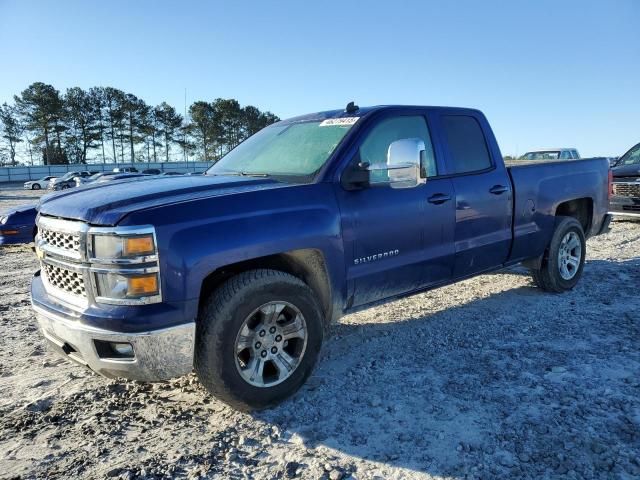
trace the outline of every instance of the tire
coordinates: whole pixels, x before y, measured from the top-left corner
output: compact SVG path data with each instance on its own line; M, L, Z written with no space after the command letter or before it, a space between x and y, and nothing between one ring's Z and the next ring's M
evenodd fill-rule
M40 190L41 188L41 186L37 183L36 183L32 185L32 190Z
M292 395L304 383L316 363L323 339L323 316L312 290L298 278L277 270L260 269L248 271L232 277L210 295L201 308L197 322L194 367L199 380L211 394L235 408L247 411L264 408L277 403ZM267 370L274 371L279 376L283 369L278 369L275 362L268 359L263 361L263 375L256 376L256 382L265 381L263 386L253 385L246 377L251 373L249 365L258 363L265 351L257 349L258 331L265 325L279 324L287 316L298 318L296 312L302 315L306 340L291 339L298 351L296 358L297 366L290 372L282 373L283 380L268 381ZM272 352L278 336L263 337L268 349ZM264 312L275 304L273 312L285 304L284 309L268 319ZM241 338L251 338L249 347L238 353ZM247 330L250 321L259 323L253 330ZM280 354L290 345L284 340ZM294 352L286 352L291 355L288 360L294 359ZM241 331L255 336L240 335Z
M540 268L532 268L531 273L535 284L540 288L549 292L560 293L573 289L578 282L583 271L586 254L586 239L581 225L574 217L558 217L556 221L556 227L549 245L543 256ZM562 258L567 258L562 249L568 245L562 242L567 239L571 242L577 241L576 247L571 249L569 258L577 265L566 264L563 270ZM578 251L580 255L578 262L574 260Z

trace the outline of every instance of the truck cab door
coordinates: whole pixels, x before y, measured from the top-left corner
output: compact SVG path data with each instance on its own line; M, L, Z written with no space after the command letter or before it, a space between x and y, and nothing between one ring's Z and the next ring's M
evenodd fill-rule
M350 308L421 289L428 285L448 280L452 274L454 209L454 194L451 179L437 179L437 167L428 126L424 115L407 115L388 114L372 125L365 134L352 161L370 164L370 187L349 191L339 187L339 197L345 245L346 272L349 288ZM388 173L375 168L384 168L390 144L398 139L423 139L426 149L422 157L422 175L428 177L426 182L411 188L392 188L388 182Z
M455 260L453 278L463 277L494 268L504 263L508 258L512 240L512 194L511 181L501 158L494 138L484 117L471 114L445 114L440 117L441 132L447 151L447 167L451 175L455 192Z

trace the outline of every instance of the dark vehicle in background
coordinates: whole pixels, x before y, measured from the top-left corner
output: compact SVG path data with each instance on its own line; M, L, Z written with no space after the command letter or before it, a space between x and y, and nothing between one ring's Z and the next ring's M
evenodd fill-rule
M609 166L605 160L518 162L506 166L488 121L479 110L442 107L381 106L361 109L350 103L346 109L320 112L274 123L241 143L201 176L153 176L57 193L41 199L36 248L42 267L32 280L31 299L43 335L58 353L103 375L152 382L195 371L201 383L215 396L241 409L264 408L288 397L301 386L311 372L330 324L345 314L520 263L528 267L537 286L545 291L559 293L572 289L582 276L588 237L608 231ZM423 348L417 342L406 346L408 353Z
M539 160L575 160L581 158L576 148L554 148L552 149L547 149L532 151L528 152L521 156L518 160L534 161Z
M50 180L48 188L53 191L68 189L76 186L76 182L74 179L77 177L87 178L95 174L95 172L85 171L73 171L67 173L61 177Z
M155 168L149 168L151 169L146 169L141 172L141 173L145 174L154 175L158 175L162 173L162 170Z
M632 217L640 219L640 143L638 143L618 159L611 171L613 176L612 193L610 204L610 213L619 216Z
M44 189L48 188L49 182L58 177L52 176L46 176L36 180L28 181L24 183L24 189L33 190L37 190Z
M36 205L22 205L24 206L15 207L0 214L0 245L29 243L33 241L36 234L36 215L37 217Z

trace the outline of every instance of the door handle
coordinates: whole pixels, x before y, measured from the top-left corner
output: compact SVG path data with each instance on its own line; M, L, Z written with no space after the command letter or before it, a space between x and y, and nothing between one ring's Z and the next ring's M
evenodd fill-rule
M434 204L438 205L446 202L452 199L452 198L448 195L437 193L439 194L435 194L428 198L428 202Z
M509 190L508 187L501 185L495 185L488 191L491 193L495 195L499 195L504 193L508 191Z

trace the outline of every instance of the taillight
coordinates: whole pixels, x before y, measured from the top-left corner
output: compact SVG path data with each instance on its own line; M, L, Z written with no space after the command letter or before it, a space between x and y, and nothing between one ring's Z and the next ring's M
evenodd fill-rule
M614 192L613 191L613 174L611 169L609 169L608 174L608 196L609 200L610 200Z

